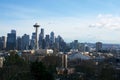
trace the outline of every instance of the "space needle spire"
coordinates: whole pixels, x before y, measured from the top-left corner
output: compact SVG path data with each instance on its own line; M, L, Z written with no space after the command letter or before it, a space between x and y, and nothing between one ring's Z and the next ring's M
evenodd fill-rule
M36 23L34 23L36 24L32 26L35 28L36 35L35 42L35 48L37 51L38 47L38 39L37 35L38 33L38 28L41 26L39 25Z

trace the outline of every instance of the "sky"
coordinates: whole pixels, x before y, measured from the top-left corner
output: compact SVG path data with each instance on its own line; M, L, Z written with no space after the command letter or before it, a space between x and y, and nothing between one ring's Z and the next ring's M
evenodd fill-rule
M41 28L44 28L45 32L45 34L49 34L53 31L55 34L55 36L61 35L66 42L70 42L74 40L78 40L80 42L97 42L99 41L105 43L120 43L120 0L0 0L0 36L7 36L7 33L10 33L11 29L15 29L17 32L17 36L21 36L26 33L27 34L31 35L35 30L33 26L36 22L39 24L40 24L39 33Z

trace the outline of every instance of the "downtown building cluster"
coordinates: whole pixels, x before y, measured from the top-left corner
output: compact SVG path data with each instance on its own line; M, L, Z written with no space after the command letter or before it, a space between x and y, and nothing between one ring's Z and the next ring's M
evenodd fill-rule
M33 32L31 38L30 39L30 35L25 34L22 36L21 37L16 35L16 30L11 30L11 32L9 33L7 33L7 37L4 36L0 37L0 50L31 50L35 49L35 42L36 34L37 33ZM50 34L46 34L45 36L44 30L42 27L38 37L38 48L41 49L55 49L59 51L59 50L62 51L63 51L65 46L66 46L66 44L61 36L59 34L56 38L54 33L53 30Z
M69 44L71 50L74 51L87 52L93 52L93 51L97 52L101 52L104 48L103 47L103 43L101 42L97 42L93 44L91 43L79 43L78 40L75 40Z
M49 34L45 34L43 27L42 29L41 27L40 32L38 32L39 36L38 34L38 39L37 43L38 45L38 49L51 49L58 52L63 52L76 51L76 50L80 52L115 52L113 53L118 52L120 52L120 48L119 45L109 44L103 44L102 42L90 43L79 43L78 40L74 40L74 41L70 43L66 43L63 38L59 35L56 37L54 32L53 31ZM31 36L27 34L25 34L22 36L17 36L17 34L16 30L11 30L11 32L6 34L8 35L6 36L4 36L0 37L0 50L34 50L36 49L35 45L36 47L35 43L36 45L36 32L33 32Z
M38 36L38 48L41 49L51 49L56 50L62 52L69 52L71 50L77 50L81 52L91 52L93 50L97 52L98 52L104 49L103 46L102 42L96 42L96 44L92 44L92 46L86 43L79 43L78 40L74 40L74 41L70 43L66 43L60 35L59 35L56 37L54 32L53 31L49 34L45 34L44 31L43 27L42 29L41 27L40 32ZM34 50L35 48L36 36L36 32L33 32L32 35L33 36L31 36L27 34L25 34L22 36L21 37L16 35L17 34L16 30L11 30L11 32L9 33L7 33L7 37L4 36L0 37L0 50Z

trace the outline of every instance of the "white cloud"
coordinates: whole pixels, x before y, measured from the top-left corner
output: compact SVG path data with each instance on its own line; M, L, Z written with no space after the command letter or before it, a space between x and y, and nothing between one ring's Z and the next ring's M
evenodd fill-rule
M97 21L94 23L89 25L89 27L94 27L103 28L112 29L117 30L115 29L120 29L120 16L114 16L110 14L106 15L99 14L97 17Z

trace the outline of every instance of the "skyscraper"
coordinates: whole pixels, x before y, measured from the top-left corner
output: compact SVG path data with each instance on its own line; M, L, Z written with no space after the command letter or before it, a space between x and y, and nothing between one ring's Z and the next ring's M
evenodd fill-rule
M42 45L44 37L44 29L42 28L41 27L41 31L39 35L39 48L42 48Z
M46 49L50 48L49 47L49 41L50 43L49 39L50 41L49 36L49 35L46 35L45 39Z
M58 51L60 51L64 52L66 45L66 44L63 39L59 34L57 38L55 38L55 45Z
M35 49L35 43L36 33L32 33L32 39L30 41L30 49Z
M59 39L55 37L55 47L59 52Z
M7 37L3 36L1 37L0 38L0 50L2 50L6 48L6 38Z
M50 35L50 47L53 48L54 46L55 39L54 34L54 32L51 32Z
M22 38L21 37L17 37L16 48L18 50L22 50Z
M29 35L25 34L22 36L22 50L28 50L29 48L29 44L30 38L29 40Z
M44 37L44 30L45 29L41 28L41 32L43 39Z
M36 33L34 31L32 34L32 40L35 40L36 36Z
M102 42L96 42L96 52L98 52L102 50Z
M16 49L16 31L15 30L11 30L11 33L8 33L7 36L7 50L12 50Z
M3 45L3 49L7 48L6 47L6 37L4 36L2 36Z

